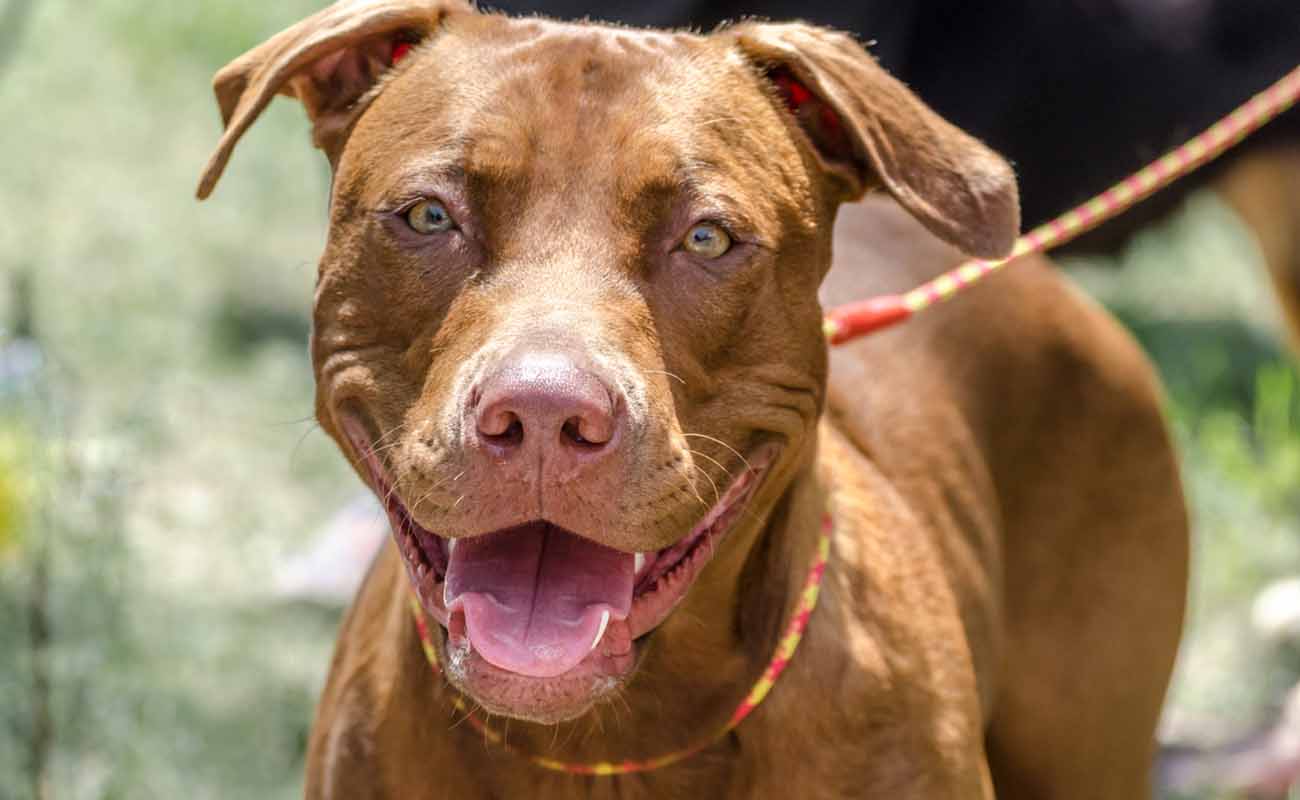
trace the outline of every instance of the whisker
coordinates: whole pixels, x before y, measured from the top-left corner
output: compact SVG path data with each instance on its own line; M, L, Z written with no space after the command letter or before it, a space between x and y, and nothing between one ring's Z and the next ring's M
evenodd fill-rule
M472 712L468 707L458 708L453 707L452 722L448 727L448 731L453 731L468 721Z
M717 483L707 471L703 469L697 469L696 472L704 476L710 483L715 493L715 503L720 502L721 497ZM695 453L695 455L703 455L701 454Z
M416 501L409 506L409 510L413 515L417 513L420 505L430 499L438 489L449 483L454 483L464 476L466 471L463 471L453 476L446 476L436 482Z
M577 725L571 723L565 727L567 727L563 740L559 743L559 747L562 749L567 747L572 741L577 731Z
M599 713L592 715L592 721L588 728L586 735L583 738L582 743L585 744L590 740L593 734L599 734L600 738L604 738L605 733L603 715Z
M622 705L627 714L628 723L630 726L634 713L622 687L618 687L612 695L611 700L616 701ZM623 724L623 719L620 715L616 706L611 701L611 707L613 710L616 723L621 727Z
M376 447L372 447L370 452L375 455L376 455L401 446L403 443L399 438Z
M421 497L409 506L409 511L412 517L418 515L419 511L420 505L430 499L435 491L438 489L442 482L439 482L430 487Z
M725 465L703 452L691 449L691 452L693 456L704 458L716 465L722 470L723 475L731 478L731 472Z
M475 701L476 708L483 713L485 720L483 727L482 736L485 749L491 749L493 744L489 733L492 729L492 713L483 707L481 703Z
M648 374L661 374L678 381L684 386L688 386L686 380L677 374L664 370L644 370L642 371Z
M706 434L694 433L683 433L683 437L693 437L702 438L718 444L737 456L747 469L752 470L753 468L743 454L733 447L725 442L715 437Z
M315 431L320 430L320 425L313 421L300 436L292 449L289 461L291 470L295 464L298 453L302 445L309 435Z
M463 700L459 705L453 702L452 713L452 723L449 727L449 730L453 730L468 721L473 711ZM446 683L444 677L444 690L448 693L457 691L448 683ZM456 718L458 713L461 715L459 719ZM459 696L464 699L464 694Z
M388 486L388 489L382 500L382 504L386 509L390 506L393 499L396 494L396 482Z
M385 443L384 440L390 438L396 433L400 433L400 429L406 426L399 426L398 428L386 433L373 443L366 446L365 454L368 454L377 458L382 454L403 444L400 438Z
M388 431L382 434L372 443L371 447L377 447L385 443L386 440L403 432L409 426L409 422L402 422L392 428Z
M703 500L690 477L685 471L683 467L682 469L678 471L683 479L685 484L691 491L697 501L706 509L710 508L710 505Z
M272 427L285 427L298 425L316 421L315 413L310 413L299 418L282 420L276 420L269 423Z

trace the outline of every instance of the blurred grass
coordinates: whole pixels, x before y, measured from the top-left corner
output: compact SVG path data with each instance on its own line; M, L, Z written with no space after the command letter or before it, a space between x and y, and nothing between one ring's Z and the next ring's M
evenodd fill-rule
M229 59L320 5L314 0L172 3L108 0L90 6L38 1L23 46L0 75L0 310L0 343L14 340L14 276L29 275L44 368L23 379L0 377L0 518L0 599L0 797L29 797L33 734L40 714L34 676L49 672L49 795L58 798L298 797L304 741L335 633L333 615L267 602L272 566L316 528L357 484L332 446L311 424L312 390L305 340L316 257L322 244L328 175L296 106L280 101L246 138L212 201L199 207L192 188L219 132L209 76ZM1248 625L1249 603L1263 582L1300 571L1300 384L1279 340L1270 297L1249 239L1214 200L1200 196L1172 223L1144 235L1116 262L1074 261L1072 272L1128 324L1160 365L1167 382L1196 522L1196 574L1188 637L1170 706L1171 730L1192 719L1228 732L1262 717L1300 670L1293 652L1258 639ZM50 570L42 608L50 627L49 643L32 652L37 564Z
M38 2L21 50L0 77L0 152L5 152L0 198L0 307L14 307L8 280L20 272L32 276L37 334L51 368L3 398L10 429L29 443L25 464L47 460L20 552L0 559L0 797L25 798L30 788L34 664L48 664L53 741L48 772L51 797L299 797L302 751L337 623L332 615L267 603L272 566L334 510L333 501L357 485L328 441L311 427L312 393L305 338L328 176L293 105L278 103L250 138L213 201L201 207L192 200L198 173L220 131L209 78L226 60L316 6L310 2L165 4L112 0L89 7ZM50 645L39 660L30 653L32 574L36 558L48 558Z

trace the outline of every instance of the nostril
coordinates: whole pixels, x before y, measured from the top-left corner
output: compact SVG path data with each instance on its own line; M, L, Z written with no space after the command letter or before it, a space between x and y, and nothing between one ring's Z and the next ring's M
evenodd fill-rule
M564 439L572 444L589 447L594 445L582 436L581 429L580 420L575 417L567 420L562 427L561 434Z
M478 427L479 434L486 440L499 445L518 445L522 443L524 435L524 429L522 421L515 413L507 411L486 416L480 419Z
M608 444L612 436L604 427L591 424L581 417L575 416L566 420L561 431L562 438L568 443L581 448L598 449Z
M524 430L522 421L515 417L510 423L505 432L494 438L504 444L514 445L518 445L522 443L524 436Z

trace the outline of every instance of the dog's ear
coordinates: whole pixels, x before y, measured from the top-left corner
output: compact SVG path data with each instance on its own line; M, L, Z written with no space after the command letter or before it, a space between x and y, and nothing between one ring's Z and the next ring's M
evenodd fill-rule
M285 30L230 63L216 74L213 85L226 131L204 171L196 194L204 200L215 186L237 142L278 93L300 99L313 125L313 141L334 161L350 126L360 111L359 103L408 47L420 42L437 28L448 13L473 10L464 0L342 0Z
M1006 162L984 145L940 117L897 80L887 74L863 48L848 35L801 23L781 24L749 22L726 29L719 35L733 36L737 47L767 82L773 96L787 108L807 138L820 165L842 200L858 200L867 190L880 185L933 233L970 255L994 258L1008 254L1019 232L1019 202L1014 174Z

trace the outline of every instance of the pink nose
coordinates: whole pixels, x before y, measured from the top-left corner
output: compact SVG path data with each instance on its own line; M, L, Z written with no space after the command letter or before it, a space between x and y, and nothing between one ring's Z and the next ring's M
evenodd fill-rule
M478 439L501 456L509 456L524 450L539 451L544 459L558 457L567 459L592 460L615 448L618 442L622 404L603 380L565 353L529 351L508 356L499 367L484 380L476 393L477 405L471 409Z

